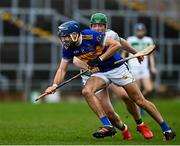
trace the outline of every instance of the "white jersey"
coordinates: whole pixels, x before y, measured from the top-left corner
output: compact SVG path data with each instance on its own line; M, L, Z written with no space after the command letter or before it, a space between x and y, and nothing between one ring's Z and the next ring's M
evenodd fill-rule
M105 33L105 38L108 37L112 38L112 39L117 41L120 42L121 38L122 37L118 37L120 36L114 31L110 29L107 29ZM121 54L119 49L117 52L117 53Z
M148 65L148 58L149 57L145 56L143 62L140 64L136 58L134 59L129 60L128 62L130 69L132 73L135 77L135 78L139 80L139 79L146 78L150 78L150 73ZM153 44L153 40L149 37L146 36L141 39L140 39L135 36L132 36L127 39L127 40L129 44L139 51L143 50L143 49L152 44ZM128 54L131 55L133 54Z
M151 37L144 36L142 39L139 39L139 38L135 36L130 36L132 37L128 37L127 42L137 50L138 52L142 50L148 46L154 43L153 42L153 41ZM149 57L145 56L143 62L140 64L136 58L134 59L129 60L128 63L130 67L131 68L133 68L131 69L140 67L144 68L148 68L148 58ZM129 53L130 56L133 54Z
M114 31L110 29L107 29L106 34L105 32L105 37L109 37L113 39L114 40L120 41L120 38L118 34Z

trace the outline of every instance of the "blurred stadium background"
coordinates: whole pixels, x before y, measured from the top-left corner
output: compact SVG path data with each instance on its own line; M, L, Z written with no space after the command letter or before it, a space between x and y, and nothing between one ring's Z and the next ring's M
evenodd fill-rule
M54 75L59 63L61 56L61 52L60 50L61 44L56 36L57 32L57 26L61 23L70 19L74 19L81 23L81 28L88 28L90 15L96 12L103 12L108 15L109 23L109 27L118 32L121 37L126 38L133 34L133 27L136 22L144 22L147 28L147 35L152 36L157 46L157 51L155 52L157 65L159 72L155 79L155 84L157 93L165 93L166 97L174 96L178 96L180 89L180 61L179 57L180 51L180 17L179 13L180 7L180 1L178 0L125 0L1 0L0 3L0 100L4 101L15 100L29 101L31 97L35 96L44 90L49 85L52 83ZM79 78L59 90L60 95L77 95L79 98L81 87L81 79ZM78 73L78 69L71 65L68 74L65 78L69 78Z
M180 96L180 16L179 12L180 8L180 0L0 0L0 144L107 144L179 144L178 134L180 135L179 125L180 119L178 118L179 114ZM133 27L136 22L140 22L145 23L147 30L147 35L152 36L157 46L155 54L158 71L158 73L154 80L156 92L154 92L154 102L160 110L167 121L177 133L177 137L171 142L167 143L162 141L162 133L153 120L148 116L142 117L152 130L154 134L154 138L149 141L145 140L141 135L136 132L134 122L120 102L114 106L116 110L124 121L128 124L133 136L133 140L129 142L120 140L120 136L99 140L94 139L90 136L97 128L100 124L98 119L85 103L78 100L83 100L81 93L81 79L79 78L64 86L54 95L46 99L50 102L64 100L58 104L38 104L37 106L28 102L34 102L34 98L41 93L53 82L54 75L58 67L61 56L60 43L56 36L58 24L68 20L74 19L81 23L81 28L89 28L89 23L90 15L97 12L103 12L108 16L109 22L109 27L118 32L121 37L126 38L133 34ZM66 80L79 73L79 69L75 68L71 63L66 78ZM65 99L71 99L79 101L72 103L66 102ZM160 100L164 98L172 100ZM17 103L11 101L19 101Z

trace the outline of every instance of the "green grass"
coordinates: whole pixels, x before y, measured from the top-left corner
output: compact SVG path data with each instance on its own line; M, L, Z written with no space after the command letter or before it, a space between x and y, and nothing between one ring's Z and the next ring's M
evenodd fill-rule
M115 145L124 144L128 145L133 144L159 144L163 145L166 144L171 145L176 144L180 144L180 125L179 127L180 120L179 116L180 110L180 100L157 100L153 102L157 105L157 106L166 120L175 131L177 135L175 139L167 142L162 140L162 133L159 125L154 122L147 114L143 118L144 120L152 130L154 134L154 138L152 140L148 140L144 139L142 135L135 130L135 123L132 118L127 112L123 104L116 104L115 108L121 117L123 121L127 123L129 127L133 137L133 141L124 141L121 136L119 130L117 135L112 138L98 139L93 138L92 134L101 124L95 114L91 111L86 103L71 103L49 104L42 104L34 105L30 104L14 103L0 103L0 144L53 144L73 144L82 145L86 144L93 145L97 145L101 144L108 145Z

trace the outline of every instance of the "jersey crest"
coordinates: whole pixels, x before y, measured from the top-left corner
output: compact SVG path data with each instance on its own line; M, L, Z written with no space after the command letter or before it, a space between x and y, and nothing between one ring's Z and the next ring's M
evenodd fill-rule
M96 37L97 41L101 43L103 40L103 38L99 36Z
M93 39L93 35L82 35L82 39L85 40L92 40Z

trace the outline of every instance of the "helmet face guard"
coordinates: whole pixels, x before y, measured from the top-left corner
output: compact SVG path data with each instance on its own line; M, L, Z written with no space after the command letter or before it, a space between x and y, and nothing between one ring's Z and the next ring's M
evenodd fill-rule
M80 33L72 32L74 33L70 34L70 39L71 37L72 42L77 42L79 37Z
M79 24L75 21L69 21L67 22L66 22L62 24L58 27L58 35L60 38L63 44L69 47L71 45L75 44L77 42L80 35L80 31Z

